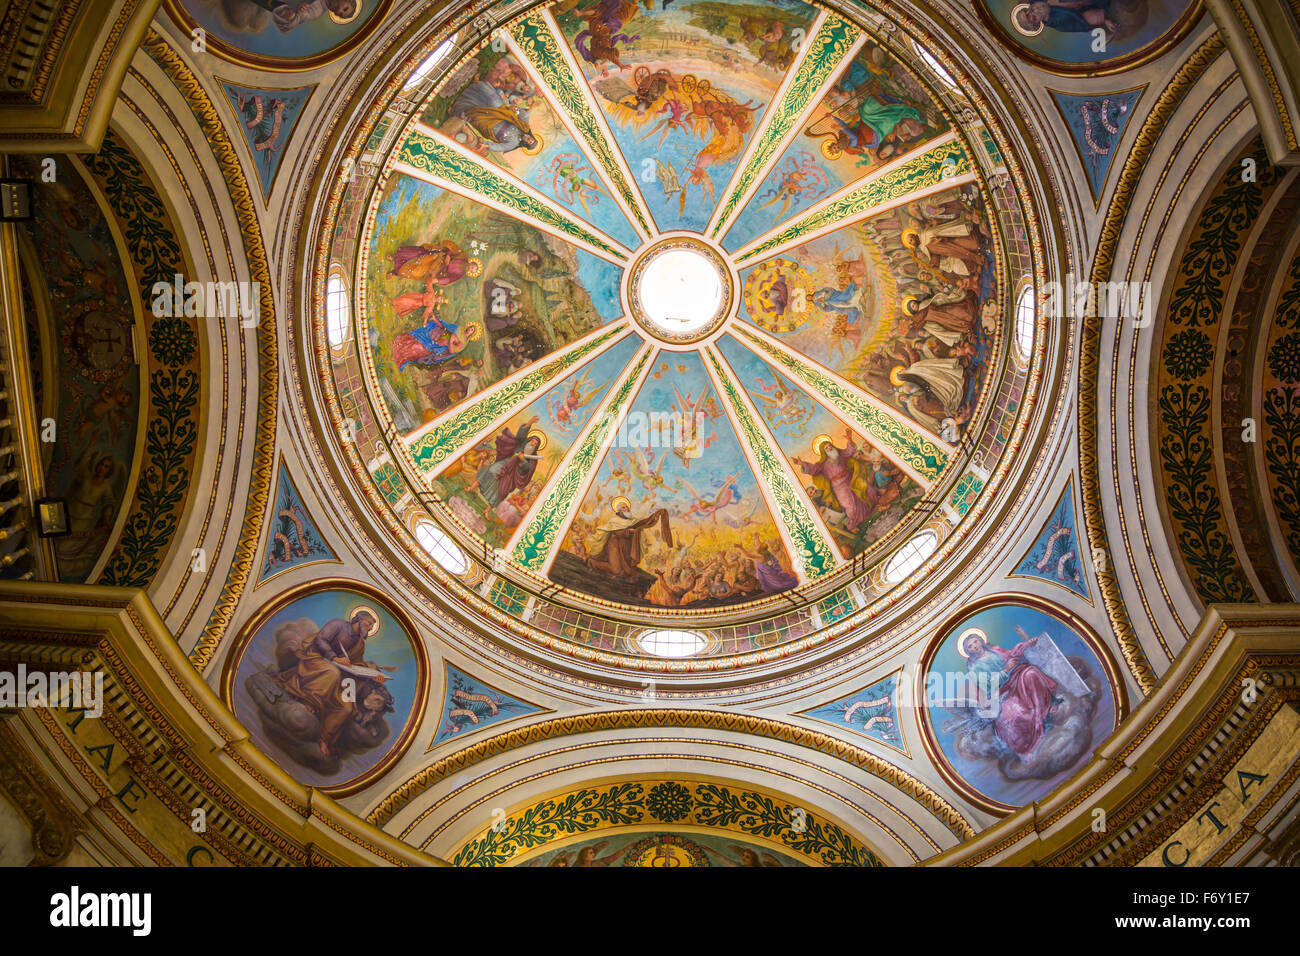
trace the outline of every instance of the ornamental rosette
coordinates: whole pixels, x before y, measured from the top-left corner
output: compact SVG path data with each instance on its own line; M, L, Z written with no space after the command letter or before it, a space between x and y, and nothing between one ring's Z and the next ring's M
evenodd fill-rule
M686 787L674 782L657 784L651 788L647 796L647 807L651 815L662 822L671 823L681 820L691 812L694 801Z
M1170 374L1181 380L1189 380L1197 378L1208 369L1212 356L1212 348L1208 339L1201 331L1188 329L1174 335L1165 348L1165 364Z

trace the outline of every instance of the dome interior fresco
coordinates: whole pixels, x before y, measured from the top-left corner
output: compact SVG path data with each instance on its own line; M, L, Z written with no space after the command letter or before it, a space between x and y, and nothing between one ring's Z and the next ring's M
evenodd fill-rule
M918 532L942 550L969 533L979 504L998 486L1008 439L1024 430L1025 391L1045 348L1013 353L1011 295L1033 270L1032 235L1001 151L997 126L969 109L963 125L942 98L952 76L914 39L883 40L846 15L812 5L709 2L658 10L628 3L534 7L436 66L439 77L385 137L374 175L353 183L335 212L336 230L359 214L362 230L317 272L355 286L356 315L345 336L331 337L326 315L314 329L321 373L339 419L381 436L362 467L385 519L409 528L428 520L466 557L465 584L488 571L498 580L486 598L454 589L489 615L528 606L528 636L548 646L599 650L607 660L638 655L637 628L608 624L615 615L647 625L688 622L707 639L699 658L752 662L793 641L821 642L847 608L886 602L904 576L885 575L886 559ZM696 257L655 278L661 256ZM684 316L696 301L709 303L696 328Z
M82 0L10 0L0 26L0 866L31 865L7 920L45 919L63 866L156 867L155 935L227 886L228 870L268 869L292 891L290 867L859 868L892 917L874 943L933 898L881 873L896 867L1018 867L989 900L1005 907L1022 879L1016 926L1104 925L1124 915L1219 917L1209 905L1150 902L1141 867L1187 882L1198 867L1232 868L1224 893L1300 860L1300 63L1299 0ZM295 931L385 939L369 903ZM212 939L298 914L269 896L212 930ZM1053 893L1040 867L1078 869L1080 894ZM1264 890L1230 912L1268 921Z

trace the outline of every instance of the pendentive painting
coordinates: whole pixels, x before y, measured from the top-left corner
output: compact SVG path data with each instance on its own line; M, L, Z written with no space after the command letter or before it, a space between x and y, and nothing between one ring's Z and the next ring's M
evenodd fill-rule
M1016 0L974 0L979 16L1024 57L1046 68L1064 73L1107 72L1125 67L1158 54L1178 42L1195 21L1201 3L1197 0Z
M1020 604L998 604L969 615L947 630L925 665L923 720L930 748L952 784L992 811L1005 811L1041 799L1089 761L1097 747L1115 729L1119 708L1113 688L1114 673L1080 628L1039 607Z
M275 68L303 68L325 62L353 47L379 23L392 0L166 0L174 16L188 28L204 30L206 44L214 51L233 61Z
M251 621L227 666L222 694L256 744L299 783L331 792L347 792L378 775L404 752L424 707L428 681L424 651L413 628L390 610L381 598L358 585L341 584L284 598Z

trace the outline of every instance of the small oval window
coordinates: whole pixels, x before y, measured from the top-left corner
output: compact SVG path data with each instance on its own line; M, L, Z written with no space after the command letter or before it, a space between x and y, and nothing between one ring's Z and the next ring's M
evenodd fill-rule
M708 643L704 635L694 631L666 629L657 629L644 632L638 637L637 642L646 653L656 656L668 658L683 658L693 656L704 650Z
M934 551L937 545L937 535L932 531L926 530L916 535L898 549L885 565L884 576L887 582L893 584L899 583L919 568Z
M443 569L454 575L463 575L468 569L468 561L464 552L445 532L432 522L425 520L416 525L414 533L417 541L425 552Z
M327 338L331 348L339 348L347 342L350 331L350 308L348 290L342 276L336 273L331 275L327 281L325 302L327 325Z
M1014 325L1014 341L1017 355L1023 362L1028 359L1032 351L1035 329L1036 312L1032 285L1026 284L1022 289L1016 303Z
M956 87L956 82L931 52L917 44L916 48L919 56L940 80L946 86L950 88Z
M410 89L425 80L432 72L450 53L459 33L453 35L438 46L412 73L405 82L403 89Z

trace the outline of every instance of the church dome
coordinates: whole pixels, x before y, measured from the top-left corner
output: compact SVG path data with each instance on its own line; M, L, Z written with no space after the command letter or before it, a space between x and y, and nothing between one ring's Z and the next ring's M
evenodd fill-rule
M490 29L445 27L391 73L392 106L366 118L329 189L314 280L315 363L337 453L362 485L371 523L422 568L429 595L527 642L613 666L688 671L759 663L833 641L912 595L932 586L1005 488L1013 450L1023 444L1047 349L1032 309L1016 308L1042 267L1034 214L1008 138L941 46L913 22L867 23L850 9L792 1L754 7L716 2L681 10L631 3L533 5ZM644 635L664 628L694 634L691 653L664 660Z

